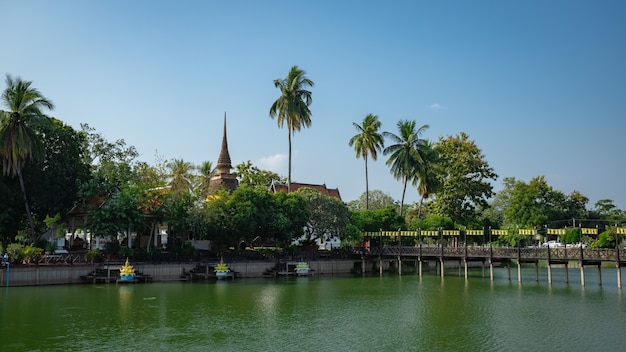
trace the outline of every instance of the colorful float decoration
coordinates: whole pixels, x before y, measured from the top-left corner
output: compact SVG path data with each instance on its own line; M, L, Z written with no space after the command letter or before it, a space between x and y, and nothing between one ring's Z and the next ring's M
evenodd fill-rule
M232 274L229 268L223 261L223 259L221 259L219 263L216 265L214 270L215 274L218 279L225 278Z
M305 276L310 274L310 268L307 262L299 262L296 264L295 271L296 275L301 276Z
M135 271L133 267L129 263L128 259L127 257L125 264L120 269L120 281L134 281L135 279Z

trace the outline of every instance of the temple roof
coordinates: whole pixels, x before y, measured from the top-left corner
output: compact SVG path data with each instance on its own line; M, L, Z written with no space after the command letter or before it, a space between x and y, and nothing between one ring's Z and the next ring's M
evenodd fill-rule
M340 192L339 192L338 188L333 189L327 188L325 184L320 185L316 184L312 184L300 183L291 182L291 192L295 192L300 188L309 188L314 189L324 195L330 196L341 200ZM271 190L274 192L282 191L283 192L288 193L288 188L287 184L277 183L273 183L271 186Z

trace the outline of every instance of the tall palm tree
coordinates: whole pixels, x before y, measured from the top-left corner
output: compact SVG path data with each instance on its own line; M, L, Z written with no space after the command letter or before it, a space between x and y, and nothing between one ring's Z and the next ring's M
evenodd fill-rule
M424 140L418 137L430 126L424 125L416 130L416 121L402 120L397 123L399 135L388 132L383 132L383 136L392 139L393 144L384 149L384 155L390 154L389 158L385 164L391 167L389 168L395 179L401 179L403 184L403 190L401 204L400 215L402 215L406 188L408 182L415 179L416 170L420 168L422 161L420 150L423 148Z
M422 162L416 170L414 184L417 182L417 191L420 196L420 200L417 217L418 220L420 217L424 199L428 199L432 194L436 192L441 185L441 182L439 176L436 171L437 164L439 161L439 156L431 142L427 140L424 140L419 151L420 151Z
M365 164L366 196L366 210L369 209L369 197L368 174L368 156L371 156L372 160L377 160L377 152L381 150L384 146L384 137L378 132L381 126L381 122L378 120L378 116L373 114L368 114L364 119L361 125L353 122L353 126L357 129L358 133L349 140L349 146L354 146L356 153L356 158L363 157Z
M44 97L36 88L32 87L32 81L25 81L18 77L14 78L6 74L6 87L0 99L0 106L8 110L0 110L0 156L2 160L3 172L4 176L18 176L31 231L31 241L35 242L37 238L23 180L22 171L26 162L33 159L42 157L44 152L42 143L32 126L41 121L46 121L47 117L42 113L42 107L51 110L55 107L52 102Z
M280 89L281 94L272 105L269 112L271 118L277 117L278 126L281 128L287 123L289 147L288 178L288 192L291 192L291 181L292 147L291 138L293 133L300 131L302 127L309 127L311 124L311 113L309 106L312 102L311 92L305 88L314 86L314 82L309 79L305 76L305 71L300 69L294 65L289 72L285 79L275 79L274 82L275 87Z
M204 200L207 197L210 183L211 176L218 171L216 169L213 165L212 161L205 161L198 167L198 171L200 172L198 185L200 190L200 194Z
M189 194L192 189L192 178L191 171L193 167L191 164L181 159L175 159L169 164L170 172L170 181L171 191L175 194L180 194L184 193Z

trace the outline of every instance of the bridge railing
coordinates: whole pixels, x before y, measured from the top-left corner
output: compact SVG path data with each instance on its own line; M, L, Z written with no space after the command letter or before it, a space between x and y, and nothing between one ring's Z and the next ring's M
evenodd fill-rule
M393 256L432 257L467 258L483 258L533 260L574 260L595 261L617 261L617 251L614 249L596 249L562 248L524 247L470 247L412 246L385 246L381 248L373 248L366 253L371 256ZM620 256L620 261L624 261L623 256Z

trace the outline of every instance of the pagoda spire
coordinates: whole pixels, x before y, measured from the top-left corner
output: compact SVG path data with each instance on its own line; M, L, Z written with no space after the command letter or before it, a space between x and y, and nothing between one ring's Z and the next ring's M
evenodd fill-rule
M216 167L219 174L229 174L232 167L231 160L228 149L227 135L226 122L226 111L224 114L224 118L223 135L221 149L218 159Z
M210 177L208 194L214 194L217 190L222 189L232 192L238 188L239 184L235 175L231 173L232 166L228 148L226 123L226 111L224 117L223 134L222 143L216 166L217 171Z

